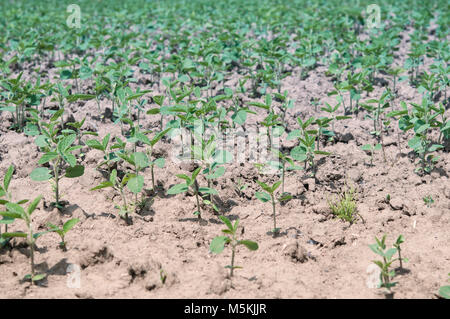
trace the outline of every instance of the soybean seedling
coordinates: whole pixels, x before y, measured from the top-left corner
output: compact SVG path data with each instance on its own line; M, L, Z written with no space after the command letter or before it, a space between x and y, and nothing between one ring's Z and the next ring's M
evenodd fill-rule
M240 177L236 183L233 183L234 187L235 190L239 197L242 197L244 195L243 190L244 192L246 188L247 190L248 185L247 185L243 182L241 178Z
M0 216L16 219L20 219L24 220L27 228L27 232L23 232L3 233L1 238L7 239L5 238L19 237L26 238L30 249L30 258L31 274L26 275L24 279L31 280L32 286L36 280L37 281L42 280L45 276L45 274L35 274L34 253L36 239L45 233L34 233L32 225L31 216L34 211L42 198L42 195L33 200L25 211L19 204L9 202L5 204L7 211L5 212L0 212Z
M404 236L402 235L401 235L397 238L396 242L392 245L398 250L398 254L399 258L398 259L400 263L400 269L403 269L403 261L407 262L409 260L401 257L401 249L400 245L405 242Z
M317 164L315 160L315 155L321 155L328 156L332 153L316 150L316 140L318 143L318 130L308 129L309 126L316 122L315 118L311 117L307 121L302 121L300 117L297 120L299 124L300 128L292 131L289 133L287 139L290 140L296 137L299 141L299 145L295 147L291 150L290 155L295 161L301 162L305 162L305 169L308 163L312 171L312 176L315 177L317 170Z
M234 269L243 268L239 266L235 266L235 257L237 246L242 245L246 246L249 250L254 251L258 250L258 245L256 242L248 240L238 240L236 234L239 224L239 218L235 221L234 226L231 222L227 217L223 216L218 216L228 228L221 231L227 235L223 236L218 236L214 238L211 242L210 247L210 251L217 254L221 253L224 249L226 244L230 244L232 249L231 264L225 267L226 268L230 269L230 279L233 275Z
M153 148L158 141L167 133L172 129L170 128L167 129L155 135L152 139L146 138L141 139L142 142L150 146L149 150L148 148L146 152L146 153L149 159L149 165L151 170L152 184L153 191L155 192L156 188L155 184L155 180L154 167L155 165L160 168L163 168L165 164L165 160L164 157L161 157L156 159L152 161L153 149Z
M119 160L118 156L108 148L110 140L111 134L109 133L100 141L95 139L91 139L86 141L86 145L93 149L99 150L103 152L103 161L99 163L96 167L97 169L102 166L106 165L106 166L110 175L111 171L112 162Z
M430 208L431 206L434 202L434 201L431 195L427 195L429 196L423 197L423 200L427 207Z
M12 201L12 194L9 190L10 183L14 172L14 166L10 165L8 169L3 180L3 185L0 185L0 205L5 205ZM8 243L9 239L6 239L1 236L2 232L1 229L1 225L4 224L6 234L8 231L8 225L14 222L14 218L9 217L4 215L0 221L0 247L4 246ZM16 203L21 205L28 202L28 200L22 200Z
M117 171L115 168L110 175L109 180L103 182L99 185L91 189L91 191L110 187L117 191L120 195L122 200L122 206L115 205L115 208L119 210L119 216L125 220L130 225L129 214L132 208L127 199L125 192L125 187L130 180L130 174L126 174L120 179L117 175Z
M333 121L331 121L332 130L333 134L335 131L334 127L334 123L337 121L349 119L353 118L351 117L353 116L349 116L341 115L343 116L336 115L337 111L340 107L341 106L341 102L339 102L334 106L332 106L326 102L325 101L326 106L321 108L321 110L326 112L330 114L330 116L332 116Z
M217 194L217 191L211 188L205 187L199 187L197 180L197 177L203 167L198 167L190 176L183 174L176 174L177 177L185 180L185 183L177 184L171 187L167 192L167 194L172 195L183 193L188 191L191 186L193 190L196 198L197 210L193 215L197 215L198 219L201 220L200 194L199 196L200 192L208 194Z
M70 135L59 134L59 129L56 127L58 118L62 117L64 109L60 109L50 118L50 123L45 123L38 119L38 123L42 134L35 139L35 143L44 153L38 163L40 165L51 164L51 170L47 167L40 167L35 169L31 172L30 176L33 181L46 181L51 179L53 183L53 188L55 196L55 207L62 210L62 205L60 201L60 192L59 185L60 179L64 177L71 178L81 177L84 173L84 166L77 164L77 158L71 153L83 147L79 145L72 146L78 136L75 134L68 134Z
M419 162L421 165L415 171L418 173L430 173L434 167L434 163L439 159L433 153L445 147L441 143L440 145L442 135L446 135L450 126L443 116L445 109L441 103L439 108L435 106L425 97L424 97L421 104L411 103L413 107L412 114L407 114L401 117L399 121L399 128L405 132L413 128L415 135L408 142L408 146L414 150L419 157ZM440 128L441 133L439 137L438 144L434 144L430 136L431 131L436 128ZM404 103L402 114L404 114L407 109ZM437 120L440 115L443 121Z
M64 224L62 228L58 228L57 226L50 223L48 224L49 230L49 232L53 232L57 233L60 237L61 238L61 242L59 244L60 248L64 251L66 251L66 244L65 237L68 232L80 221L78 218L74 218L69 220L65 223Z
M373 160L374 152L382 149L382 145L379 143L378 143L374 145L370 144L366 144L361 147L361 150L365 151L370 152L370 166L373 166Z
M381 282L380 287L384 287L387 293L386 297L393 295L391 288L395 286L398 282L391 282L392 279L395 275L395 271L390 269L392 263L398 259L393 259L393 255L397 253L398 249L394 247L387 249L385 241L387 236L385 234L380 241L377 237L375 237L376 243L369 246L372 251L384 259L381 261L373 261L381 270L380 278Z
M281 170L281 182L282 180L281 189L281 193L285 195L285 176L286 170L302 170L303 168L299 166L296 166L293 160L293 159L276 149L272 149L272 152L278 157L278 161L273 161L268 163L277 170ZM291 166L286 167L286 164L288 164Z
M0 205L4 205L9 202L11 201L11 193L8 191L12 176L14 172L14 168L11 164L8 169L3 180L3 185L0 185ZM9 231L8 230L8 224L13 223L14 219L3 217L0 221L0 235L1 237L1 224L5 224L5 232ZM0 237L0 248L5 242Z
M273 220L274 226L272 231L273 235L275 235L279 233L280 229L276 227L276 205L275 192L277 188L281 185L282 181L275 182L272 186L270 186L262 182L258 181L256 181L261 187L264 191L265 192L256 192L255 195L258 199L264 203L270 201L271 201L272 205ZM292 196L288 194L283 194L279 199L278 197L278 202L286 201L287 200L291 198L292 198Z

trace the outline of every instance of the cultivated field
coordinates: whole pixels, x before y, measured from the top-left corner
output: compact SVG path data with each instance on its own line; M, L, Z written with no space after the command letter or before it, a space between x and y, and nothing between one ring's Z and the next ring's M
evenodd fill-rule
M76 1L16 1L0 1L0 204L0 298L449 298L450 246L450 101L447 91L449 84L449 1L358 1L258 0Z

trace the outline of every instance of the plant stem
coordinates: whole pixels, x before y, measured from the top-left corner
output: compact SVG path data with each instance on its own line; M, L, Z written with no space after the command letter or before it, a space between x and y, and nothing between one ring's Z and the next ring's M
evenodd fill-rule
M155 185L154 170L154 165L151 165L151 171L152 183L153 191L155 191Z
M234 268L235 252L235 244L233 244L232 249L232 257L231 261L230 276L231 277L233 276ZM234 241L236 240L234 239L233 239Z
M128 207L126 197L123 191L123 188L120 188L120 192L124 206L126 212L125 213L125 219L127 223L129 223L128 212Z
M273 214L274 230L275 233L276 231L276 217L275 202L275 198L273 192L271 195L272 202Z
M32 222L28 221L29 234L30 238L29 242L30 246L30 253L31 271L31 283L33 286L34 282L33 280L35 271L34 266L34 242L31 223Z
M59 210L59 165L60 159L58 158L54 166L55 185L55 195L56 205Z
M195 180L194 183L195 194L196 198L198 213L198 218L200 221L201 217L201 211L199 199L198 193L199 187L197 180Z

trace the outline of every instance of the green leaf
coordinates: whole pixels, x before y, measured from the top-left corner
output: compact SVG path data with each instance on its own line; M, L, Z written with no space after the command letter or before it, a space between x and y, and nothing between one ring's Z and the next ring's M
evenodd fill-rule
M3 183L5 192L8 191L8 190L12 176L14 172L14 166L10 165L5 175Z
M266 105L266 104L258 102L252 102L248 103L249 105L254 106L268 110L269 110L269 106Z
M215 189L206 187L199 187L198 191L201 193L208 194L210 194L217 195L218 193Z
M142 152L137 152L133 154L136 167L140 170L141 169L149 166L149 162L148 158L146 154Z
M257 180L256 183L260 185L262 189L269 193L271 193L271 187L265 183L261 182Z
M173 195L185 192L188 190L188 187L186 183L182 183L184 184L177 184L171 187L167 192L167 194L172 195Z
M67 152L66 152L62 154L61 154L64 161L65 161L72 167L74 167L75 166L77 161L75 156L74 155Z
M43 232L34 233L33 235L33 238L36 239L40 237L45 234L49 233L49 231L45 231Z
M49 162L54 159L58 157L58 153L54 152L48 152L43 155L38 162L39 165L42 165Z
M98 141L94 139L93 139L85 141L87 142L84 143L91 148L103 151L105 150L104 146Z
M256 242L248 240L241 240L237 243L240 244L245 245L248 249L252 251L256 251L258 248L258 244Z
M224 249L225 244L229 241L229 238L225 236L218 236L213 239L210 244L210 251L216 254L217 254L221 253Z
M370 144L366 144L362 146L361 149L361 150L366 151L371 151L372 149L372 145Z
M397 248L391 248L387 250L385 254L385 257L388 259L386 260L390 260L397 251Z
M422 140L420 136L416 136L414 137L408 141L408 146L416 151L419 151L422 147Z
M271 106L272 102L272 96L270 94L266 94L265 99L265 104L269 107Z
M162 168L165 166L165 159L163 158L159 158L155 160L154 163L157 167Z
M185 174L176 174L177 177L185 180L189 183L191 181L191 177L190 177Z
M34 169L31 173L30 176L30 178L34 181L45 181L50 179L51 178L52 178L51 172L48 168L42 167Z
M396 241L396 245L399 245L405 242L404 236L403 235L399 235L399 236Z
M6 219L22 219L25 217L22 214L9 211L5 211L7 212L0 212L0 216L2 216L4 217L3 221L6 217Z
M73 218L68 221L63 225L63 229L64 233L66 233L72 229L80 220L77 218Z
M151 145L152 146L153 146L166 134L170 131L171 131L172 127L171 129L170 127L160 132L154 137L153 138L150 143Z
M231 118L235 124L242 125L245 123L247 116L247 112L243 110L239 110L238 112L234 113L231 117Z
M147 114L152 115L158 114L160 113L160 109L158 108L154 108L149 110L145 113Z
M62 80L71 79L72 77L72 72L69 70L65 69L60 72L60 77Z
M270 193L274 193L277 188L282 184L282 181L279 181L277 182L272 185Z
M220 216L219 217L228 228L229 230L233 231L234 229L230 220L225 216L222 215Z
M46 274L39 274L35 275L32 279L34 281L38 281L44 279L46 276Z
M255 194L256 198L257 198L263 202L267 202L271 200L271 196L268 193L264 192L256 192Z
M2 233L1 236L4 238L9 238L18 237L27 238L28 235L26 233L22 232L13 232L9 233L10 232L6 233Z
M141 192L144 185L144 177L140 175L136 176L134 176L128 180L127 186L132 193L137 194Z
M51 123L52 122L56 121L59 117L61 117L64 112L64 108L60 108L60 109L56 111L50 119Z
M281 195L278 200L280 201L278 202L281 202L289 200L293 198L293 196L292 195L287 193L287 195L285 192L283 195L282 193L282 197Z
M191 182L194 182L201 170L201 167L198 167L192 174L191 178Z
M443 145L435 144L433 144L428 150L428 152L433 152L440 149L443 149L444 147Z
M74 178L82 176L84 173L85 168L81 165L74 165L76 166L66 168L66 172L65 177L70 178Z
M446 299L450 299L450 286L444 286L440 287L439 291L439 295L444 298Z
M291 140L302 136L301 130L297 129L292 131L288 134L287 139L287 140Z
M353 117L349 116L336 116L336 120L343 120L350 119Z
M369 248L375 253L379 255L384 257L384 253L377 244L371 244L373 245L369 245Z
M44 135L40 135L35 139L35 143L38 147L42 147L41 148L49 146L48 141L47 143L47 139Z
M28 215L31 215L34 211L42 198L42 196L38 196L38 197L33 200L33 201L29 206L27 210Z
M57 147L59 152L62 154L72 145L76 138L76 134L72 134L65 137L59 141Z
M330 152L320 151L316 151L318 150L314 151L314 154L321 155L323 155L328 156L332 154Z
M294 160L301 162L305 161L307 158L304 147L300 146L296 146L298 147L295 147L291 150L290 155Z
M4 216L3 217L0 221L0 224L10 224L14 222L15 220L15 218ZM0 211L0 215L1 217L1 213Z
M90 189L91 191L101 189L110 187L114 187L114 184L112 182L108 181L105 181L103 182L99 185L95 187Z
M95 98L97 96L90 94L72 94L74 95L70 95L67 97L67 101L71 103L80 100L90 100Z

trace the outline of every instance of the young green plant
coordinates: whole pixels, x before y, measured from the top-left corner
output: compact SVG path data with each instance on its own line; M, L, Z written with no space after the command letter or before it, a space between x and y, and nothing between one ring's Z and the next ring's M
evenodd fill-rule
M234 269L243 268L239 266L235 266L235 256L238 245L243 245L252 251L256 251L258 249L258 245L256 242L248 240L237 240L237 232L239 224L239 218L235 221L234 226L231 222L227 217L223 216L218 216L227 227L228 228L221 231L226 235L224 236L218 236L214 238L211 242L210 247L210 251L216 254L220 254L224 249L226 244L230 244L232 249L231 264L225 267L230 269L230 278L233 277Z
M66 251L66 244L65 237L68 232L80 221L78 218L73 218L64 223L64 224L61 229L60 227L59 229L56 225L49 223L48 222L49 232L53 232L57 233L60 237L61 238L61 242L59 243L59 247L64 251Z
M55 197L54 206L62 210L62 204L60 201L60 190L59 183L62 177L73 178L81 177L84 173L84 166L77 163L77 157L72 153L83 147L79 145L72 146L78 136L75 134L68 134L70 135L59 134L59 130L57 127L57 121L62 115L65 109L59 109L50 119L50 123L46 123L38 119L41 134L35 139L35 143L44 153L38 162L39 165L46 165L50 164L50 168L43 166L35 169L31 172L30 177L33 181L43 181L52 180Z
M398 249L394 247L388 249L386 246L386 235L384 235L381 240L375 237L376 243L368 246L372 251L383 258L382 262L378 260L372 261L380 268L381 272L380 277L381 283L380 287L384 287L387 293L386 297L394 295L391 288L395 286L398 282L392 282L392 279L395 275L395 270L391 269L392 264L399 259L394 259L393 257L398 251ZM398 244L399 240L395 243Z
M279 234L280 228L277 228L276 221L276 202L277 202L276 198L275 193L278 188L282 183L282 181L275 182L271 187L265 183L258 181L256 181L264 191L262 192L256 192L255 195L258 199L264 203L270 201L272 205L273 223L273 227L272 231L273 235ZM278 202L285 201L293 197L288 194L282 194L282 196L278 198Z
M35 243L38 237L39 237L45 233L35 233L33 230L31 216L34 211L42 198L42 195L33 200L25 211L23 207L16 203L9 202L5 204L7 210L4 212L0 212L0 216L6 217L14 219L20 219L24 221L27 228L27 232L21 232L3 233L1 237L5 239L8 238L17 237L26 238L28 244L30 248L30 259L31 273L25 276L24 279L31 280L32 286L36 280L37 281L42 280L45 276L45 274L36 274L35 270L34 255Z

